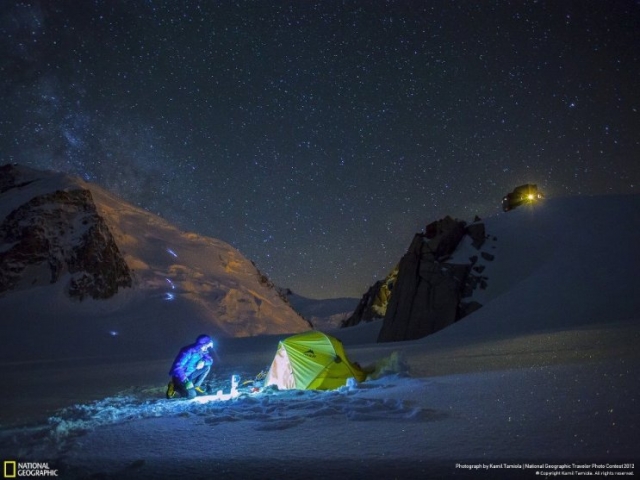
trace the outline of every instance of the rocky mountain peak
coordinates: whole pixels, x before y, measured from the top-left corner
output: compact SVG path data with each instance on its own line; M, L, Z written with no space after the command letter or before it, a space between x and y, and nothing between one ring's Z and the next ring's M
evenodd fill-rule
M156 215L130 204L103 188L62 172L42 171L19 165L0 166L0 302L6 307L4 339L17 344L26 340L24 318L29 318L28 328L51 329L50 335L59 335L58 330L66 332L83 332L101 338L102 350L112 353L116 347L123 351L133 348L143 339L147 349L174 348L173 341L191 341L194 333L209 332L214 335L238 337L265 334L294 333L310 329L310 325L294 311L268 278L235 248L223 241L182 230ZM72 354L56 350L42 353L58 356Z
M427 225L424 231L415 235L406 253L395 268L384 280L376 282L366 293L352 316L343 322L343 327L356 325L362 321L369 321L383 318L383 324L378 338L380 342L417 339L435 332L457 321L481 307L480 303L469 299L476 288L485 288L487 279L481 275L482 268L477 265L480 257L484 261L491 261L492 255L481 250L487 239L484 224L477 219L471 225L448 216ZM463 243L467 243L472 252L477 252L462 259L453 257Z
M120 288L132 286L132 275L106 224L98 213L90 191L78 188L47 193L33 197L9 213L0 224L0 292L15 290L62 281L66 282L66 292L70 297L80 300L89 297L97 299L112 297ZM21 178L19 170L11 166L0 167L0 198L24 187L34 181Z

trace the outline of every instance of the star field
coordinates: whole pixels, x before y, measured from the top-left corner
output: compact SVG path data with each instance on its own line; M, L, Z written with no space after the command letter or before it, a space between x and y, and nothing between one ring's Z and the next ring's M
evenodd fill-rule
M3 2L0 8L0 161L73 173L102 186L185 229L228 241L277 284L314 298L362 295L371 284L385 276L406 250L415 232L446 214L466 220L499 213L501 196L523 182L537 183L547 196L637 193L640 176L640 3L632 1L355 1L44 1Z

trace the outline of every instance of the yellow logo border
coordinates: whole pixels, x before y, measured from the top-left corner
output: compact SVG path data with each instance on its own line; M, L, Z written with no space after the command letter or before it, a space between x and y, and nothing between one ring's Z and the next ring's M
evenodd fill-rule
M16 478L17 476L17 462L15 461L4 461L4 466L3 470L4 478ZM8 466L10 466L10 464L13 468L13 474L8 473Z

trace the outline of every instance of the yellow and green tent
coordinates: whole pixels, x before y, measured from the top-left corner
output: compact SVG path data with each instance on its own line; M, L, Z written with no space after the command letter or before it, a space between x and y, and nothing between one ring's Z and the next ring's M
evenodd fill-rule
M346 385L348 378L355 378L359 383L366 378L365 372L357 365L347 359L342 343L338 339L317 331L311 331L289 337L279 342L278 348L266 378L265 386L274 385L281 389L331 390Z

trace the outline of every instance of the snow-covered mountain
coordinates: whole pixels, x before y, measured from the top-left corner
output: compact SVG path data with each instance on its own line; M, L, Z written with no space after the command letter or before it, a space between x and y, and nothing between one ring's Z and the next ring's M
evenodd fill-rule
M309 324L294 311L270 281L241 253L223 241L181 231L159 217L125 202L101 188L65 174L39 171L20 166L6 165L0 169L0 309L3 313L2 336L4 345L1 356L15 358L16 351L46 357L76 356L90 351L95 355L121 353L133 354L170 343L190 341L199 332L235 337L296 332L309 330ZM46 343L33 340L35 330L48 339Z
M442 259L425 261L424 257L433 256L429 242L446 243L452 235L443 235L431 241L424 232L416 234L407 252L390 276L378 282L364 295L349 324L385 318L380 337L387 327L402 332L413 330L421 334L403 339L419 338L456 322L476 324L487 330L521 328L523 318L528 328L552 327L557 321L555 314L541 313L551 306L558 312L567 312L566 319L578 324L600 321L609 315L611 305L615 304L620 319L633 318L640 309L640 304L634 292L640 291L639 258L637 251L640 240L640 195L613 196L554 198L475 222L465 228L464 222L451 222L460 232ZM386 308L376 318L371 312L380 302L381 297L392 306L395 299L396 316L390 315ZM476 239L463 233L470 228L482 226L481 233ZM470 314L459 315L463 303L475 306ZM428 325L431 316L443 323L438 328ZM451 313L449 321L443 322L438 316L442 311ZM380 293L389 283L391 287Z
M330 299L313 299L301 296L286 288L283 293L287 297L289 302L295 311L311 322L315 329L322 331L332 330L340 327L344 320L348 318L352 314L358 303L358 299L346 297Z

